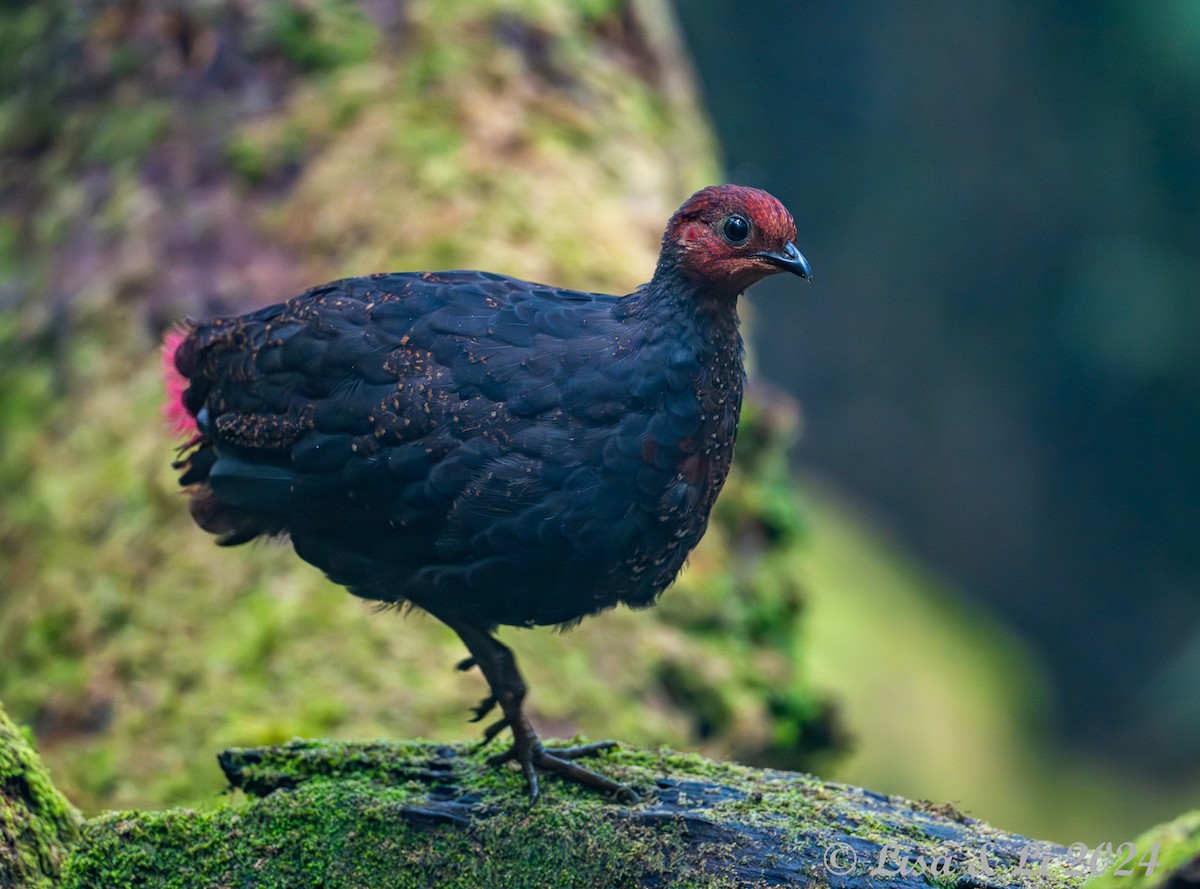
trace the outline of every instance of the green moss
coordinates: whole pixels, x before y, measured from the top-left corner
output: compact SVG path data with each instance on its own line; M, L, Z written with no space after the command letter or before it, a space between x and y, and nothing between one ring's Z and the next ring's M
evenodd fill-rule
M305 156L305 135L298 127L273 127L266 130L244 127L231 136L227 146L227 157L232 171L248 184L255 185L266 181L275 175L297 167Z
M306 743L288 746L274 762L257 767L255 781L297 786L295 790L202 812L178 810L157 814L115 813L90 822L85 844L69 864L63 886L146 884L165 887L215 884L264 887L349 886L476 887L494 884L509 887L593 887L630 885L646 873L665 873L675 842L673 832L617 823L602 803L568 792L566 801L528 810L519 775L485 771L478 758L466 767L488 777L478 785L491 796L492 811L465 830L442 828L437 814L421 814L427 785L406 775L424 770L438 748L421 744L319 745ZM287 762L289 752L300 754L294 762Z
M89 851L73 859L67 871L63 886L144 885L167 887L218 885L269 887L379 886L402 887L580 887L626 886L648 869L662 871L670 845L645 829L621 830L610 821L580 812L551 821L523 816L495 816L468 832L409 826L397 811L412 802L406 792L351 784L336 786L322 784L275 796L253 807L206 813L174 812L155 817L118 813L88 826ZM564 837L582 838L582 842L564 842Z
M1114 848L1108 859L1108 872L1088 882L1087 889L1158 889L1172 884L1172 878L1179 869L1189 866L1193 875L1200 861L1200 810L1187 813L1168 823L1150 829L1134 840L1131 848ZM1194 882L1194 876L1177 880L1178 885L1187 885L1189 881Z
M0 706L0 885L17 889L46 889L55 885L67 847L79 840L80 815L51 783L48 772L35 751L30 737L14 725Z
M162 99L120 102L87 121L79 121L79 126L86 128L86 136L78 140L86 146L83 159L86 163L110 165L135 165L162 137L171 123L173 109L171 104Z
M208 810L112 814L88 823L83 843L67 862L64 886L139 885L478 887L624 887L635 885L722 887L828 881L826 852L837 843L859 857L851 873L862 878L873 867L920 869L942 857L959 877L990 843L988 884L1010 885L1027 840L938 809L789 773L757 770L664 749L621 748L604 753L595 767L639 790L645 801L632 807L618 806L548 777L538 804L530 808L519 772L486 766L484 751L429 743L353 743L304 741L267 749L229 751L221 756L227 772L250 793ZM1082 875L1059 868L1049 875L1022 877L1021 886L1062 889L1080 886ZM952 886L948 873L928 876L932 885ZM1063 859L1067 850L1039 843L1048 855Z
M361 7L350 0L322 0L304 5L277 1L263 4L257 12L267 32L270 43L278 46L289 60L304 70L326 69L363 61L370 57L378 41L378 33L363 13Z

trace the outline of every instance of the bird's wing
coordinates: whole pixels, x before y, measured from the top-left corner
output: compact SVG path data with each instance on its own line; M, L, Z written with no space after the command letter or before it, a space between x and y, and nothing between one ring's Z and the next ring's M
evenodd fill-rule
M579 350L548 344L588 329L584 316L598 318L596 295L552 290L501 276L472 272L381 275L337 281L250 315L198 324L176 354L176 364L190 383L183 400L218 454L207 478L219 499L239 508L281 516L286 527L337 517L349 503L385 513L390 522L428 521L432 513L444 513L483 467L507 451L513 438L529 434L535 418L560 409L564 389L588 357ZM512 487L519 500L537 496L519 480Z

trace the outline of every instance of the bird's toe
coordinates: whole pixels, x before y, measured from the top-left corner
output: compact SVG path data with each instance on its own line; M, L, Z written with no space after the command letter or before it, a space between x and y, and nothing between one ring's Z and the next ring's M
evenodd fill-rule
M490 695L483 699L480 703L471 709L474 714L470 721L473 722L478 722L485 718L497 705L498 701L494 695ZM494 732L492 726L485 733L485 741L491 739L500 729L496 728ZM501 720L501 729L508 724L508 720Z

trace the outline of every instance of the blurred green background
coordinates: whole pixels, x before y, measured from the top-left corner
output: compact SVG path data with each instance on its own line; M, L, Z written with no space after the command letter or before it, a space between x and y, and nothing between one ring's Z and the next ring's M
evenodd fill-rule
M784 384L800 401L761 381L751 392L730 484L690 568L653 611L603 614L569 633L506 631L532 684L531 715L549 734L583 733L701 750L956 805L1001 827L1060 841L1119 842L1193 804L1200 785L1197 662L1197 324L1199 18L1190 4L1066 6L954 5L661 3L657 0L306 1L41 2L0 5L0 702L33 730L60 786L83 808L217 804L216 750L301 736L472 738L466 711L483 694L479 678L454 672L460 643L432 619L375 614L276 544L221 551L191 523L169 467L173 445L159 414L158 338L174 319L261 306L338 275L417 268L478 267L569 286L625 293L650 275L665 218L695 187L726 180L771 187L793 210L818 280L810 289L763 287L748 300L755 377Z

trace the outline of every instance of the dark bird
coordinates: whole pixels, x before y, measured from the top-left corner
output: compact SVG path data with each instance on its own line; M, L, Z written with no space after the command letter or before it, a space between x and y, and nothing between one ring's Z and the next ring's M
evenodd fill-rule
M173 392L168 407L190 439L176 464L197 525L231 546L265 535L288 534L298 555L361 598L420 607L456 631L471 654L459 667L480 667L491 693L474 711L478 721L498 706L502 717L484 731L485 741L511 728L513 745L491 761L519 763L535 800L541 770L629 800L633 791L571 761L609 743L555 750L544 747L522 710L526 688L512 652L492 635L498 626L568 625L618 604L646 607L670 584L701 537L730 466L744 383L736 298L759 279L783 271L810 278L810 266L796 247L794 219L777 199L758 189L728 185L705 188L689 198L669 220L653 278L625 297L565 290L480 271L381 274L335 281L249 315L188 323L165 344Z

